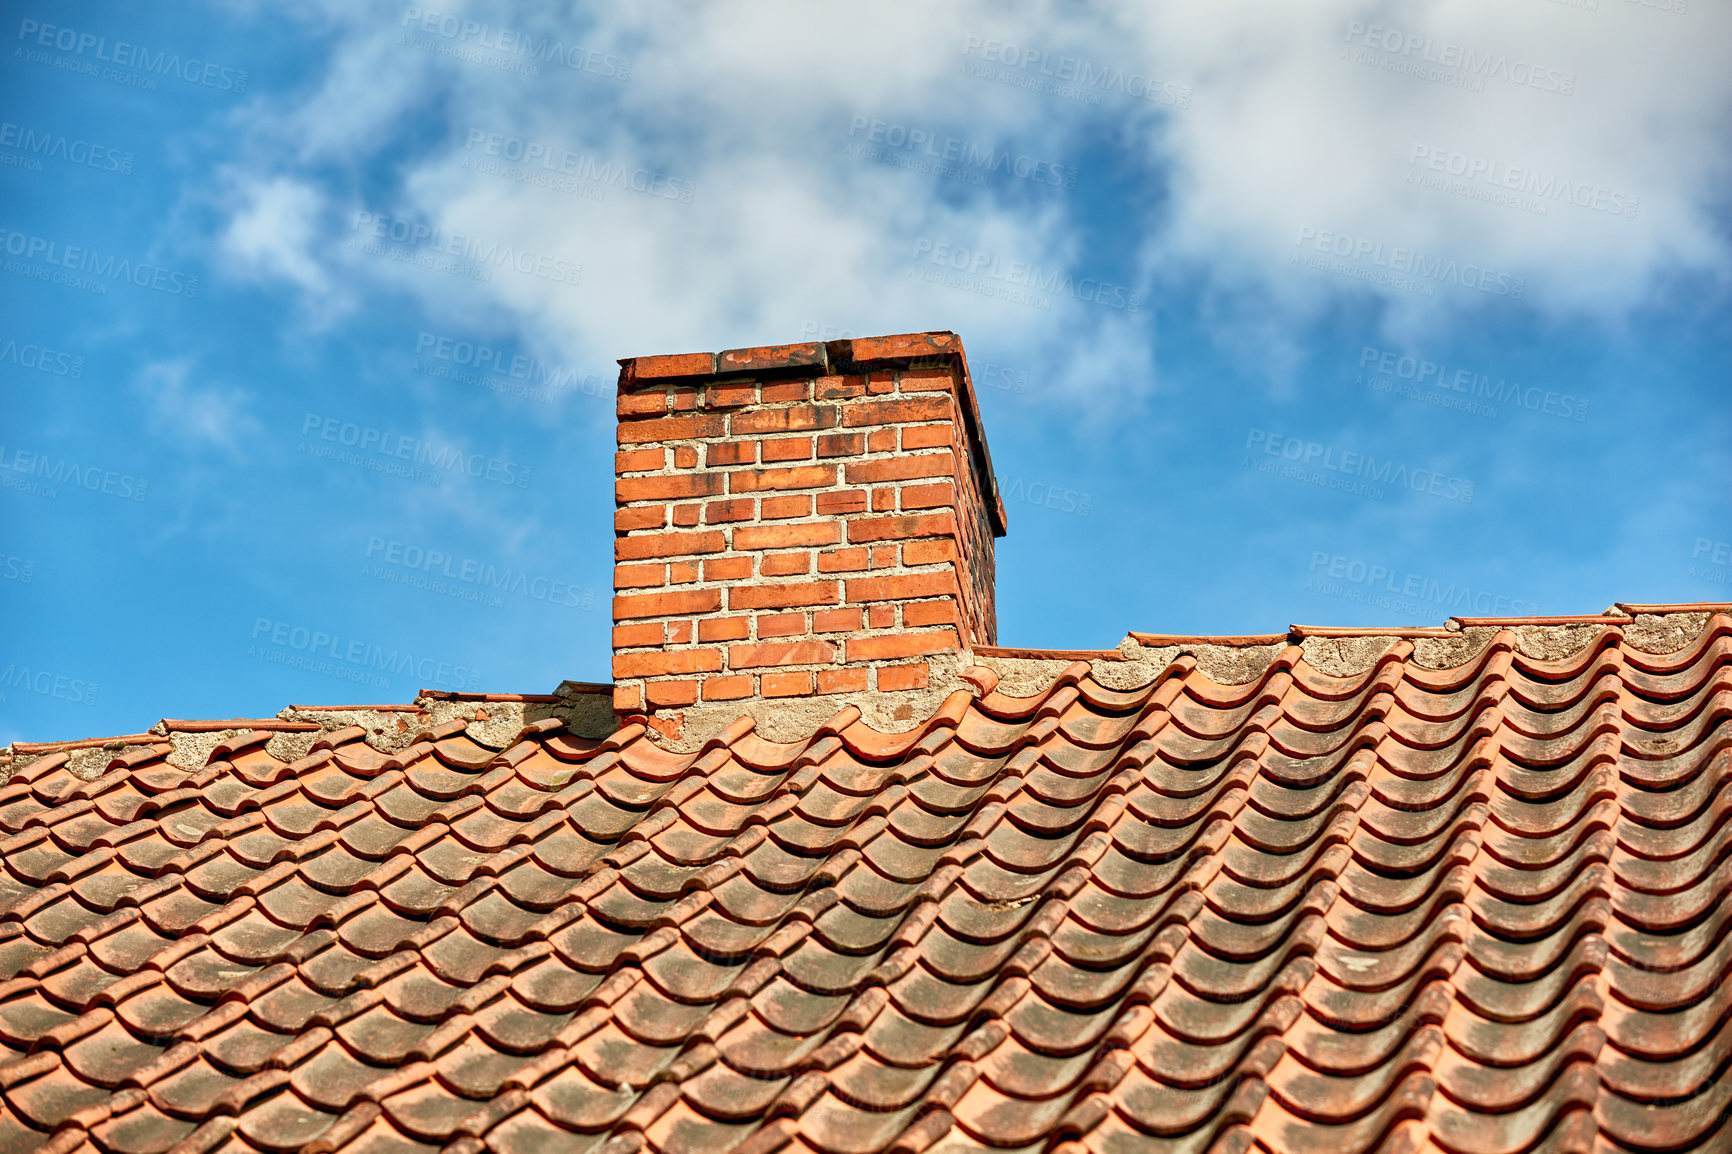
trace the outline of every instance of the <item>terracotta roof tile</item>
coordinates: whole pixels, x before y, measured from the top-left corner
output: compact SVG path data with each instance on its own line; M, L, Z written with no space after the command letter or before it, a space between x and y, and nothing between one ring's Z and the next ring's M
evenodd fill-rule
M804 742L771 742L742 721L690 755L668 752L635 722L598 741L539 720L505 743L462 721L421 725L390 751L368 745L368 730L271 721L164 722L164 735L13 748L18 767L0 796L0 1148L110 1153L557 1150L852 1154L945 1151L1724 1149L1732 1087L1726 847L1732 796L1732 617L1718 606L1627 606L1630 617L1502 621L1472 658L1444 668L1421 664L1416 648L1457 632L1317 629L1228 640L1132 634L1145 646L1278 646L1263 672L1240 684L1217 683L1188 652L1138 689L1103 686L1086 651L1003 651L1069 665L1033 696L1013 696L984 668L916 730L883 735L846 709ZM1698 637L1670 655L1632 646L1624 631L1653 610L1710 614ZM1391 637L1394 642L1359 671L1313 666L1299 640ZM1605 624L1569 656L1530 657L1517 642L1522 625ZM215 748L176 745L175 734L223 733ZM464 701L558 701L527 694Z

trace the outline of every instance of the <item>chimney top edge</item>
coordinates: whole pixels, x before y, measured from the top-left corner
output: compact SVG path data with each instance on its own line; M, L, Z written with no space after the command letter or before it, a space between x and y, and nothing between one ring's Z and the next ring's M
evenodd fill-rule
M623 379L638 383L784 370L815 370L819 373L857 371L875 366L921 360L943 360L964 355L961 341L953 331L937 331L739 348L722 351L620 358Z

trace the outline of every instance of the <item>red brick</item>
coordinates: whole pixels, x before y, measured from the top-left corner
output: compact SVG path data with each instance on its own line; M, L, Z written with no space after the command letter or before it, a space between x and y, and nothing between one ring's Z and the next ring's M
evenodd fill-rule
M832 545L840 542L841 528L836 522L818 522L809 524L741 526L733 531L734 548L740 550L761 550Z
M666 414L668 405L666 393L658 390L647 390L643 392L618 395L616 403L616 415L620 418L630 418Z
M735 617L712 617L703 619L698 622L698 637L701 642L736 640L744 640L750 635L750 618L745 616Z
M616 686L613 693L613 707L616 713L623 713L641 711L643 707L643 696L641 686Z
M954 475L954 455L947 453L931 453L921 455L845 463L845 477L848 484L864 484L932 477L949 477Z
M894 627L896 623L896 603L877 603L868 607L867 618L867 627L875 629L885 629Z
M728 590L728 609L775 608L820 605L836 605L839 599L838 583L833 581L777 584L736 585Z
M852 340L852 354L857 361L905 359L946 356L961 352L959 340L954 333L943 331L898 334L878 337L859 338Z
M640 472L658 470L666 466L666 449L657 448L622 450L616 452L616 473Z
M903 633L877 637L856 637L846 640L846 661L893 659L918 656L960 649L957 633L950 628L926 633Z
M626 532L637 530L663 527L667 520L667 510L661 506L632 508L616 510L614 518L616 532Z
M837 549L819 553L817 559L817 568L819 572L847 572L864 570L867 566L868 551L863 547Z
M648 534L616 539L616 560L630 560L721 552L728 548L720 531L700 531L695 532L673 532Z
M636 379L643 380L714 374L716 370L714 353L694 353L647 356L635 358L633 362L633 374Z
M954 485L948 482L932 484L904 486L899 492L901 508L905 510L947 507L952 507L957 503Z
M783 553L768 555L760 562L759 571L761 576L787 576L810 573L811 567L811 557L810 553Z
M868 435L868 450L875 453L880 452L894 452L897 448L897 442L898 430L893 427L872 429Z
M671 645L683 645L688 644L692 641L693 631L693 619L688 618L666 622L667 643Z
M893 393L895 386L895 373L885 370L871 372L868 378L868 392L875 395Z
M615 620L636 619L713 612L721 608L721 591L717 589L698 590L631 595L616 595L613 600L613 615Z
M704 519L706 523L726 523L752 519L755 515L755 501L751 498L736 498L709 502L704 506Z
M666 575L665 566L661 564L646 564L642 565L616 565L614 572L615 589L656 587L666 583Z
M933 571L924 573L850 579L846 581L847 603L853 604L951 595L954 591L954 580L950 571Z
M756 399L756 386L751 383L738 383L734 384L712 384L706 389L705 407L711 409L738 407L752 404Z
M695 504L682 504L674 506L671 510L671 522L674 527L687 528L695 527L700 523L702 506Z
M678 707L693 704L697 697L698 682L691 680L653 682L646 685L645 689L650 705L657 708Z
M810 671L767 673L760 677L761 695L767 698L801 696L813 694L813 677Z
M834 405L797 405L783 408L749 410L732 414L729 423L730 432L735 437L834 428L841 422L838 407ZM765 393L769 392L771 386L765 386Z
M858 607L817 610L813 615L813 632L819 633L856 631L862 628L862 612Z
M748 441L724 441L706 445L706 463L710 467L745 464L752 464L755 460L756 442Z
M949 625L957 623L955 603L947 597L941 599L911 602L902 607L903 625L907 627L921 627L933 625Z
M836 465L808 465L779 468L762 468L736 471L728 474L730 492L738 493L805 488L827 487L836 483Z
M706 678L701 689L705 701L721 700L734 700L751 696L753 691L751 675L726 675Z
M955 447L957 443L957 434L954 426L948 425L911 426L901 430L901 448L906 451L940 447Z
M695 583L700 579L699 572L699 565L695 562L674 562L669 565L669 584L680 584Z
M823 377L814 382L814 394L817 400L841 400L867 395L867 383L865 375L848 375Z
M820 670L817 675L817 692L821 694L864 692L867 688L868 669L862 667L838 669Z
M954 377L948 369L935 370L906 370L901 373L899 379L899 390L904 393L922 391L952 391L954 387Z
M955 536L955 517L950 511L940 513L912 514L853 520L848 523L848 538L850 542L860 542L936 536Z
M811 494L798 494L775 497L764 497L761 502L761 518L768 520L811 516L813 507Z
M847 434L827 434L817 437L816 454L821 458L829 458L860 455L866 451L866 437L858 432Z
M623 649L659 645L663 643L665 630L663 622L643 622L618 625L614 626L612 632L612 644L615 649Z
M902 553L903 565L912 566L941 563L955 563L956 559L954 542L946 537L937 539L914 540L908 541L902 545Z
M761 400L766 404L808 400L812 394L812 381L807 378L762 384L761 389Z
M753 557L727 557L707 559L703 564L705 579L711 581L741 580L750 578L753 573Z
M897 563L897 554L898 550L895 544L872 545L869 550L870 558L870 567L874 569L894 567Z
M877 688L882 691L908 690L926 688L929 680L929 671L926 662L912 665L882 667L877 670Z
M615 654L613 658L613 675L617 678L632 678L719 671L722 667L720 649L706 648L643 653Z
M756 620L757 637L762 640L776 637L803 636L808 632L805 614L800 613L788 613L784 614L760 615Z
M842 490L815 494L815 512L821 516L836 516L866 511L869 495L863 490Z
M668 740L678 740L684 731L685 723L684 714L680 712L660 713L650 711L642 719L647 729L653 730Z
M699 408L702 394L700 389L687 386L668 389L669 405L669 410L674 412L691 411Z
M873 512L894 512L896 508L896 490L888 487L875 489L872 493L872 503L871 507Z
M688 469L695 468L698 464L698 454L695 448L687 446L679 446L674 449L674 464L675 468Z
M945 397L921 396L891 400L850 402L844 409L843 424L849 428L878 425L951 420L954 409L951 400Z
M616 502L623 504L640 501L665 501L720 494L723 489L723 474L715 472L700 472L664 476L620 478L616 480Z
M656 418L620 423L617 427L617 441L622 444L724 437L725 418L719 414Z
M760 442L760 460L766 463L775 461L810 460L813 456L813 441L811 437L799 437L795 438L779 438Z
M731 646L728 651L728 666L734 670L772 666L783 666L803 664L829 664L835 661L836 649L832 642L819 640L785 641Z

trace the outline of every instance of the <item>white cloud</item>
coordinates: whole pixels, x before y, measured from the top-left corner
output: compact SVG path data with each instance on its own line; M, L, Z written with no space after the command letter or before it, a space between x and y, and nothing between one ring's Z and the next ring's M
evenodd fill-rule
M318 252L320 217L324 207L324 192L308 180L278 175L255 175L242 172L234 174L230 216L220 241L220 250L234 273L253 279L283 278L316 299L331 293L331 280Z
M233 386L196 383L192 359L183 357L147 362L135 377L134 388L145 400L150 428L162 442L184 449L197 446L212 447L238 455L244 443L262 433L260 423L247 409L247 393Z
M1592 13L1538 0L1423 5L1407 10L1352 0L1297 6L1262 0L1201 8L1170 4L1139 7L1124 16L1127 34L1166 51L1195 82L1193 107L1173 120L1167 146L1176 193L1171 223L1161 234L1160 251L1274 285L1289 297L1355 290L1308 272L1287 276L1283 267L1303 229L1325 230L1412 249L1524 278L1528 304L1554 315L1616 315L1640 306L1660 279L1673 271L1724 272L1727 239L1712 223L1727 166L1732 88L1722 49L1732 37L1732 9L1691 8L1687 20L1612 0ZM1481 72L1429 62L1459 60L1465 50L1488 62ZM1439 285L1437 301L1478 301L1474 293ZM1552 196L1567 183L1590 207ZM1476 178L1451 182L1452 170L1472 165ZM1526 189L1516 206L1487 199ZM1410 182L1414 177L1444 183L1444 190Z
M1523 283L1525 304L1558 317L1619 318L1651 301L1657 285L1676 272L1723 274L1728 246L1713 217L1728 166L1728 76L1721 47L1732 39L1732 10L1692 7L1684 17L1610 0L1591 13L1542 0L1487 0L1396 9L1361 0L1128 3L1082 15L1043 9L1010 17L993 6L811 6L786 2L623 6L550 24L538 7L470 6L464 18L548 36L632 63L628 82L547 63L535 80L491 65L405 44L404 8L384 4L363 15L333 1L319 16L331 53L324 78L306 95L253 107L223 246L240 268L333 301L375 282L417 295L435 314L508 328L577 356L617 355L797 339L807 320L861 332L953 327L971 343L1030 352L1061 346L1092 350L1052 387L1074 396L1148 379L1153 318L1057 298L1046 310L909 276L920 239L1012 262L1088 275L1090 229L1109 232L1132 261L1132 289L1173 283L1181 273L1245 302L1220 314L1225 340L1270 328L1269 315L1305 317L1342 298L1382 297L1393 327L1432 326L1508 298L1438 282L1428 295L1369 285L1349 274L1378 271L1363 246L1343 274L1295 267L1296 239L1331 232L1362 242L1489 270L1491 287ZM1085 147L1160 177L1146 198L1110 192L1098 162L1076 193L997 180L982 188L844 154L857 115L1072 163ZM499 268L484 283L345 248L354 209L391 213L441 230L584 266L577 287ZM607 169L693 182L690 203L579 179L577 195L478 170L466 142L472 128L507 133ZM1451 192L1412 184L1460 154L1598 191L1603 206L1637 204L1634 217L1542 199L1543 215L1489 202L1485 180ZM1077 62L1108 78L1156 76L1189 90L1184 109L1106 89L1095 104L1031 89ZM1462 46L1523 77L1537 65L1541 88L1492 77L1480 92L1388 70ZM1018 44L1017 65L988 78L962 74L988 40ZM1403 50L1390 52L1350 29L1394 22ZM391 192L355 199L382 174L394 174ZM436 49L471 51L473 44L432 33ZM1285 364L1294 352L1273 340L1264 349Z

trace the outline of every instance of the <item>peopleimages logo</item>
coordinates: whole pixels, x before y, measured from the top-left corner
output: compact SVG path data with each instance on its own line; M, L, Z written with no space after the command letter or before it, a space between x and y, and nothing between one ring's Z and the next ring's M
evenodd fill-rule
M1306 589L1382 608L1418 609L1421 616L1441 609L1452 615L1515 616L1539 614L1540 606L1534 601L1512 598L1481 588L1476 590L1468 582L1449 582L1392 566L1317 550L1312 552ZM1402 605L1391 598L1421 603Z
M1529 61L1471 47L1425 35L1358 21L1349 21L1344 38L1348 43L1383 52L1388 61L1398 60L1412 68L1427 66L1451 70L1478 81L1498 80L1547 92L1568 95L1573 93L1576 79L1575 73L1540 66Z
M1303 225L1295 242L1300 248L1307 245L1319 252L1345 260L1365 262L1380 269L1433 281L1451 283L1493 295L1521 299L1525 291L1525 278L1501 272L1473 263L1459 263L1452 258L1428 257L1423 251L1393 246L1386 255L1382 241Z
M987 146L928 130L856 115L851 119L849 138L862 138L865 143L876 144L918 155L930 161L961 166L962 170L1026 180L1032 183L1074 189L1078 178L1078 168L1049 160ZM861 153L869 159L880 159L875 155Z
M0 364L10 364L55 376L60 376L78 379L83 376L84 356L54 350L40 344L19 341L8 338L0 346Z
M245 93L248 79L246 71L163 51L152 52L149 48L122 40L110 44L107 38L68 27L23 19L17 39L82 58L88 53L91 59L163 77L171 76L191 84L239 94ZM35 62L54 63L48 60L34 60L40 53L25 56Z
M1025 369L983 360L969 366L973 381L977 386L995 388L1024 395L1028 389L1028 373Z
M1552 174L1543 175L1532 167L1510 165L1499 160L1432 145L1414 144L1410 149L1408 183L1417 183L1426 171L1454 177L1471 191L1490 193L1506 190L1534 198L1540 202L1563 202L1582 208L1631 219L1637 216L1639 197L1617 192L1590 182L1575 181ZM1446 191L1457 191L1449 182L1436 185Z
M403 585L418 587L462 600L478 601L496 607L504 605L499 593L508 593L564 607L589 611L595 606L596 591L577 584L507 568L501 569L489 562L452 555L444 551L370 535L364 556L373 564L363 566L363 575Z
M1699 560L1707 556L1710 563L1718 565L1732 564L1732 542L1718 541L1703 537L1697 537L1692 554L1692 560Z
M1278 459L1267 464L1273 466L1283 461L1301 471L1322 470L1315 476L1333 482L1325 487L1344 488L1381 499L1382 493L1375 486L1389 486L1471 504L1475 488L1472 480L1443 474L1433 469L1413 468L1389 459L1380 460L1369 453L1347 450L1251 427L1244 448L1248 451L1260 451L1265 457ZM1297 476L1292 479L1312 480L1307 476ZM1277 471L1267 467L1262 471Z
M456 45L469 46L523 59L530 64L557 64L574 71L585 72L622 82L629 79L632 63L630 59L588 49L551 36L538 37L531 33L414 7L406 7L400 25L412 31L442 38Z
M369 684L376 688L388 688L383 675L413 675L424 685L443 686L459 690L473 690L480 685L483 671L394 648L390 649L366 640L344 638L338 633L258 616L253 627L249 656ZM336 666L319 667L325 661L342 663Z
M395 250L377 246L376 253L402 259L414 259L401 254L420 249L431 255L452 257L472 267L466 272L461 266L449 269L482 281L488 280L487 268L507 268L553 282L576 286L580 280L582 266L564 259L456 233L446 233L425 223L357 209L352 220L352 230L375 242L387 240L405 249Z
M1027 74L1027 81L1018 85L1093 104L1099 103L1099 93L1108 92L1180 108L1189 108L1192 93L1190 88L1170 81L1163 81L1139 72L1094 64L1078 57L1058 55L1033 47L971 35L965 38L962 55L969 59L977 54L980 61ZM1010 83L1011 77L986 72L975 74Z
M1395 351L1364 345L1359 358L1359 368L1431 388L1578 422L1585 421L1590 401L1575 395L1526 386L1500 378L1494 383L1490 376L1467 369L1457 369L1452 373L1445 364Z
M564 147L472 128L468 131L465 151L507 162L503 165L482 160L475 156L464 156L463 166L487 175L495 175L600 199L606 185L660 199L691 203L695 193L695 183L639 166L606 161L589 154L574 152ZM552 178L569 177L592 187L585 189ZM550 178L547 182L536 178L542 175Z
M373 427L307 412L300 433L353 452L341 452L303 441L299 452L400 475L424 474L436 485L441 475L414 467L422 466L518 488L528 488L533 468L480 453L469 453L450 445L443 445Z
M549 365L538 359L479 342L422 331L418 333L415 350L417 356L425 356L485 376L500 376L524 382L529 386L552 391L571 391L596 396L612 383L593 373L583 373L574 367Z
M0 123L0 148L17 150L17 155L0 152L0 163L42 171L41 161L47 159L127 175L133 172L134 155L109 146L4 121Z
M149 480L94 466L83 466L64 458L52 459L47 455L14 448L9 453L6 445L0 443L0 486L52 499L58 497L58 489L50 486L61 484L122 499L145 501L149 485ZM34 479L26 482L10 474L17 474Z
M1049 295L1069 296L1083 303L1133 312L1139 311L1143 293L1092 277L1077 278L1068 272L1021 261L1004 261L996 254L921 238L915 242L913 259L917 267L910 272L924 280L982 292L1050 309ZM960 276L922 276L918 266L924 257L924 261Z
M1032 482L1025 484L1024 479L1018 478L1002 491L1002 497L1005 502L1023 501L1046 509L1083 516L1089 516L1092 500L1091 494L1044 482Z
M1717 584L1726 584L1732 581L1732 542L1697 537L1691 555L1692 563L1686 575Z
M0 252L20 260L6 262L6 272L51 280L51 273L59 276L78 275L95 279L72 287L91 287L106 295L106 281L122 281L170 295L193 298L197 293L200 278L146 262L138 262L111 254L105 258L95 250L0 227ZM41 260L48 268L38 268L22 262Z
M94 706L100 685L47 670L34 669L27 663L13 662L0 671L0 688L20 689L75 704Z

